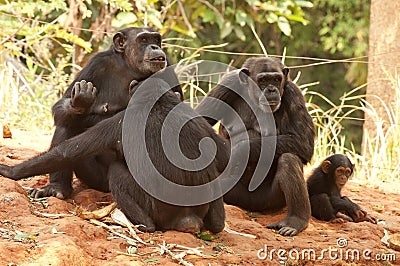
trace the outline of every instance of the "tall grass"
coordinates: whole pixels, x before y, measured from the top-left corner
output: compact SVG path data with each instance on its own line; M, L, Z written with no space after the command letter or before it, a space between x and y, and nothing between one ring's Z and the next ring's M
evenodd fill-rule
M66 58L61 59L50 75L45 77L33 74L34 70L28 68L17 60L5 54L0 54L0 81L2 85L0 87L0 124L8 124L13 128L25 129L41 131L45 133L50 133L53 129L53 121L52 117L51 106L57 101L61 94L67 87L69 75L64 73L63 69L67 60Z
M371 184L384 188L388 188L400 192L399 184L400 180L400 76L391 76L387 74L392 84L394 90L393 95L394 100L390 103L386 103L381 100L380 101L386 111L388 119L388 123L384 123L383 119L373 106L363 99L362 102L362 108L366 115L366 119L374 120L375 129L373 135L365 129L363 133L363 148L362 153L364 156L360 157L359 164L361 167L360 178Z

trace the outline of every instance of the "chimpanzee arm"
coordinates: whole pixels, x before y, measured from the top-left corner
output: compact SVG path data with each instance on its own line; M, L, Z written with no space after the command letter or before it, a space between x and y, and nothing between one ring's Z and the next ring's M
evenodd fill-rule
M231 111L224 108L225 104L232 106L235 102L244 100L240 98L245 96L240 94L244 94L248 85L247 81L243 82L248 78L248 69L242 69L237 71L233 71L225 76L216 87L212 89L196 108L196 112L203 116L207 121L210 125L214 125L226 115L226 113ZM211 119L210 114L212 117Z
M313 156L315 131L312 119L306 108L304 98L300 90L292 82L288 81L282 99L281 107L274 114L278 132L275 157L279 157L281 154L288 153L294 154L300 157L303 163L309 162Z
M230 145L229 141L217 134L211 129L204 128L204 130L209 130L212 138L216 145L217 151L216 156L216 160L217 170L221 173L223 172L229 161L230 155Z
M355 211L362 209L360 207L360 206L353 202L347 197L331 197L330 201L335 210L340 211L346 212L352 216L354 215Z
M71 99L70 97L63 97L54 105L52 109L55 123L56 126L69 127L81 127L83 130L113 115L113 113L105 113L104 115L100 115L95 113L91 114L83 113L78 113L74 112L73 108L72 108L70 103Z
M219 101L225 102L229 102L233 96L235 97L233 92L232 92L227 88L218 84L216 87L209 92L205 98L203 98L199 105L195 109L195 111L204 117L211 126L214 126L218 121L222 119L221 104L223 104ZM212 114L213 118L210 117Z
M80 134L70 139L64 141L49 150L49 151L22 163L12 167L4 165L0 165L0 174L14 180L18 180L35 175L44 174L57 171L64 168L71 166L71 164L92 155L99 154L111 149L118 150L122 134L122 122L125 111L121 111L112 117L104 120Z

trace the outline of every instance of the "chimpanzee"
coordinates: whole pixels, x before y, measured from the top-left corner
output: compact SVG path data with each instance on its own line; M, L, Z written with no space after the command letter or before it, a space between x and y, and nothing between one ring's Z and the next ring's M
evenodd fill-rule
M228 80L223 81L223 85L217 85L200 103L196 110L200 114L204 116L212 126L221 119L220 133L228 139L241 134L247 134L248 143L250 147L246 169L239 182L223 197L226 203L236 205L250 211L272 211L280 209L287 205L288 209L288 215L284 220L268 225L268 228L277 229L281 235L293 236L307 227L311 213L305 181L303 175L303 165L310 161L313 154L315 130L312 120L307 111L302 93L294 83L290 81L288 75L289 69L277 60L267 57L254 57L246 60L237 76L228 76ZM265 170L261 184L255 190L251 189L252 176L257 164L268 164L265 159L259 158L262 151L270 153L272 164L270 168ZM245 132L239 132L238 122L231 118L231 114L222 112L217 104L213 103L212 98L216 98L230 105L237 113L245 126ZM256 118L256 112L266 116L273 115L276 130L261 125ZM269 145L261 147L262 139L272 139L276 140L275 152ZM250 99L250 103L258 107L254 112L250 107L246 98ZM239 92L248 94L245 98L239 97ZM213 119L210 115L211 109L215 110ZM241 148L237 147L237 153L241 153ZM243 149L243 153L247 152Z
M132 80L142 81L154 73L166 67L167 63L166 55L161 49L161 35L152 28L144 27L131 27L119 31L113 37L113 43L108 51L97 53L77 75L62 97L52 108L56 127L50 147L53 147L66 140L83 132L100 121L110 117L120 111L125 109L129 101L129 85ZM65 198L71 195L72 189L71 183L73 171L78 178L91 187L103 191L109 191L107 173L108 163L113 160L114 154L97 154L96 156L84 158L77 164L50 174L50 183L40 189L34 189L30 191L31 196L36 198L50 196L55 196L59 198ZM107 138L107 133L103 136Z
M341 195L341 191L353 173L355 167L347 156L340 154L334 154L325 159L313 172L307 181L307 186L311 204L312 216L320 220L328 221L336 223L342 223L346 221L353 221L355 222L368 221L375 224L377 220L369 215L356 204L347 197Z
M100 122L80 134L52 147L49 151L13 167L0 165L0 174L9 177L18 176L18 178L41 174L65 168L86 158L107 152L111 150L117 153L118 159L111 162L108 173L111 192L119 206L133 223L144 225L139 228L144 231L165 230L175 230L187 232L194 232L203 227L213 232L220 232L224 227L225 214L223 204L222 194L214 200L195 206L179 206L163 202L148 194L137 182L128 169L124 156L127 151L134 160L134 175L150 182L157 182L154 168L166 179L180 185L190 186L206 184L215 179L224 168L229 156L229 146L223 138L216 134L208 123L192 109L181 101L164 80L163 71L156 74L161 76L147 78L141 85L137 85L132 89L134 101L126 110ZM207 166L197 171L186 170L171 163L167 157L162 141L162 130L172 133L166 136L168 144L173 143L172 139L179 135L179 147L183 155L192 160L204 155L213 155L210 149L201 149L199 145L203 138L211 138L217 146L216 154ZM129 128L128 136L121 134L126 121L134 125ZM128 137L132 146L122 148L123 137ZM146 155L155 163L149 167ZM167 115L172 115L166 123ZM165 190L162 186L155 189ZM88 87L87 82L84 86ZM183 197L186 195L177 195Z

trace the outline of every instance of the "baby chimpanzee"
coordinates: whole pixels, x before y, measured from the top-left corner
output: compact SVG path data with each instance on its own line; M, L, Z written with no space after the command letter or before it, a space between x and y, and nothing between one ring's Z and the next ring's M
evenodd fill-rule
M320 166L315 169L307 181L307 186L311 204L312 216L320 220L341 223L348 221L360 222L363 221L368 221L375 224L377 220L369 215L356 204L346 197L341 195L341 191L354 171L354 166L351 162L348 157L341 154L334 154L323 161Z

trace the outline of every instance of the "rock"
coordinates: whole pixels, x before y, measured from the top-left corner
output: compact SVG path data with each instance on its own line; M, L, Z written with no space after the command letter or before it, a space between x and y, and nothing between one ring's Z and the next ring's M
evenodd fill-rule
M400 251L400 234L396 233L398 234L395 234L391 235L388 241L389 245L390 248L396 250L396 251Z
M63 265L75 266L88 265L92 265L90 257L85 253L83 249L76 245L69 237L62 236L55 238L51 239L41 245L36 251L37 254L31 257L28 262L20 264L26 266L35 266L50 265L54 266Z

